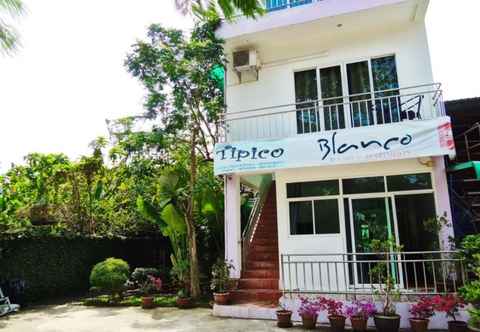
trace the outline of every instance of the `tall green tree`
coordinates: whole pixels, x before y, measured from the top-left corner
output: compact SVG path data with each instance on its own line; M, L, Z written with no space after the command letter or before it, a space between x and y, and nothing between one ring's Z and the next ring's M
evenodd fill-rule
M233 18L235 15L240 13L248 17L254 18L264 13L264 10L261 1L257 0L175 0L176 7L184 14L193 13L203 13L208 10L217 12L219 9L224 17L229 20Z
M198 173L202 164L211 162L213 146L218 140L220 115L224 110L223 93L212 74L215 69L224 67L226 62L223 50L223 41L216 38L214 32L221 20L210 12L204 21L197 23L189 38L181 30L167 29L159 25L152 25L148 30L148 40L136 43L126 60L126 66L129 72L143 84L147 92L145 102L146 118L158 120L159 125L152 131L162 136L163 150L170 163L186 169L183 173L188 175L183 191L184 200L177 206L186 224L188 249L190 262L190 290L193 297L198 297L200 293L197 229L195 212L199 209L195 194L198 189ZM185 161L179 161L179 151L185 151L181 158Z
M0 51L4 52L9 53L16 49L18 45L18 34L15 29L11 24L7 22L7 19L11 19L23 13L24 11L24 6L20 0L0 0Z

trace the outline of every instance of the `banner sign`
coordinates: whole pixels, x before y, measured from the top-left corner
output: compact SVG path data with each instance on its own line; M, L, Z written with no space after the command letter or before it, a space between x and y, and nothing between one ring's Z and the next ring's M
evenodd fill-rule
M444 155L454 155L455 151L451 125L449 117L441 117L431 120L411 121L382 125L304 134L283 139L271 140L243 141L231 143L222 143L216 144L214 154L214 170L216 175L233 173L317 166L327 166L339 164L349 164Z

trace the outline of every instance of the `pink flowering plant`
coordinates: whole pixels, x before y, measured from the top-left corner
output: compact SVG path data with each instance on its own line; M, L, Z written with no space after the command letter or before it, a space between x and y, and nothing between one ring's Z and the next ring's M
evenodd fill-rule
M409 311L412 316L413 319L428 319L434 315L435 314L434 307L434 303L431 298L425 297L421 297L417 303L411 306Z
M322 307L318 299L312 299L308 297L302 297L302 296L299 298L301 303L300 307L298 311L299 315L303 317L313 317L317 316Z
M367 319L375 315L376 311L376 309L375 305L372 301L366 300L355 300L357 301L352 301L350 304L345 307L345 315L351 318L352 317L356 317L361 316Z
M320 297L318 301L319 301L321 308L322 311L327 311L328 315L331 316L343 316L344 314L342 308L343 310L343 303L342 301L338 301L332 298Z

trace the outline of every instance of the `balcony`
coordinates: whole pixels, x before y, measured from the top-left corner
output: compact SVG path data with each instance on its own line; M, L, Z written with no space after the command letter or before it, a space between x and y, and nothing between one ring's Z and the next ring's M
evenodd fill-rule
M236 112L226 112L221 119L224 130L223 142L235 142L268 139L278 139L321 132L344 130L351 130L362 127L371 127L384 126L405 121L418 121L434 119L445 115L441 86L439 83L434 83L351 95L255 109Z

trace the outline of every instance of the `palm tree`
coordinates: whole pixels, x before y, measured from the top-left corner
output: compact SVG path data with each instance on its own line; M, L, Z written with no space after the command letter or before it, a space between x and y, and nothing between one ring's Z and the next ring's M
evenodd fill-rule
M232 19L239 10L244 15L248 17L254 18L258 15L262 15L264 11L261 0L175 0L176 8L185 15L192 12L199 11L197 10L203 11L208 8L218 8L222 11L223 15L226 19Z
M0 52L4 52L8 53L14 51L18 45L18 35L14 28L6 20L7 16L11 18L19 15L23 13L24 7L21 0L0 0Z

